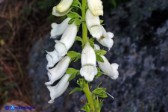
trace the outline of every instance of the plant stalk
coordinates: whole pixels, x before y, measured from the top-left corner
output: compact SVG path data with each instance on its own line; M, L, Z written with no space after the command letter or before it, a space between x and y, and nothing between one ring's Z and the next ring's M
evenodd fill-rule
M82 22L83 20L82 25L82 38L85 45L88 41L88 35L87 37L88 33L86 23L86 12L87 0L82 0Z
M93 100L92 94L89 88L88 82L86 82L84 86L83 90L85 94L90 107L91 111L92 112L96 112L95 109L94 103Z

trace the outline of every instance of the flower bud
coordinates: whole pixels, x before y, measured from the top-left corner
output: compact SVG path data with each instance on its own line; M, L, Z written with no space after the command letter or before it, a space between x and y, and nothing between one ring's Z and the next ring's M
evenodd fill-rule
M52 14L56 16L63 16L67 14L70 10L70 6L72 5L73 1L74 0L61 0L61 1L57 6L53 7L53 9Z
M70 75L69 74L65 74L67 75L64 75L60 81L58 82L59 83L54 86L47 86L48 90L49 90L51 99L48 103L53 103L55 99L62 95L66 90L68 87L69 83L68 79L69 80Z
M54 68L50 69L48 69L48 73L49 79L51 81L44 83L47 85L51 85L57 80L61 78L65 73L70 63L70 61L71 59L67 56L63 58Z
M51 33L51 38L56 38L58 36L62 35L65 30L68 26L68 21L69 23L70 18L66 18L63 22L59 24L55 23L52 23L51 25L52 29L50 35Z
M102 1L100 0L86 0L88 1L88 5L89 9L92 13L93 15L98 16L103 15L103 8Z

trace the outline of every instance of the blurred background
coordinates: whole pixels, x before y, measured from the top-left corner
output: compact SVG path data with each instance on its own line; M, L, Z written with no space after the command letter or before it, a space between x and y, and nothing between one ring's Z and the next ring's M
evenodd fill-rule
M102 18L104 19L104 24L107 31L111 31L115 34L113 47L106 55L111 63L114 62L119 63L120 67L119 66L120 77L116 80L112 80L105 76L93 82L93 87L102 82L102 86L107 88L108 93L115 97L115 99L108 98L104 100L104 104L102 112L168 112L168 32L168 1L166 0L103 0L105 14ZM47 103L49 99L49 92L44 84L48 80L46 66L47 62L45 58L45 50L53 50L54 41L48 37L51 29L50 24L53 22L61 22L64 18L57 18L51 15L52 7L56 5L60 0L0 0L0 108L1 112L8 112L3 108L7 105L26 106L32 106L36 108L29 112L83 112L79 109L83 106L83 100L85 100L83 93L76 93L72 95L68 95L69 91L76 87L76 80L72 81L66 93L57 99L54 104L51 105ZM79 50L79 45L77 42L72 49ZM79 62L71 65L73 67L79 67Z

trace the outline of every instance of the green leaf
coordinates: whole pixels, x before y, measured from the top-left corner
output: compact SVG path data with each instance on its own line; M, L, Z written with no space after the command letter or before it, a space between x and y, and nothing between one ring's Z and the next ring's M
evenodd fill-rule
M81 18L81 16L77 13L75 12L71 12L66 15L70 18Z
M74 79L79 73L79 70L77 70L73 68L68 68L66 72L66 74L70 74L71 75L68 81L70 81Z
M97 88L93 91L93 95L94 94L99 97L102 98L107 98L108 97L106 93L106 88L103 88L99 87Z
M78 79L77 83L83 90L85 83L86 85L86 82L83 78L79 78L81 79Z
M80 2L78 1L80 0L74 0L72 6L73 7L81 8L82 7Z
M102 76L102 72L101 72L100 68L97 68L98 72L95 78L100 78L98 77Z
M96 54L96 60L99 62L104 62L103 58L99 55Z
M94 48L94 38L90 38L89 41L90 45Z
M81 54L77 52L73 51L69 51L67 54L71 59L71 60L75 62L81 58Z
M108 51L102 50L97 50L95 51L97 55L105 55L107 52Z
M71 91L69 94L73 94L73 93L82 91L82 89L83 88L77 87L72 90Z
M82 48L84 45L84 43L81 37L77 36L76 39L76 41L78 41L82 43Z

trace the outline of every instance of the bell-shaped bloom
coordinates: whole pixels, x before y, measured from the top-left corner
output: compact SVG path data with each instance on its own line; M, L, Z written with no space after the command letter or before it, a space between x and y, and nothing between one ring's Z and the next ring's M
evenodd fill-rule
M62 77L65 73L69 65L71 60L70 57L67 56L63 58L54 68L48 69L48 73L49 79L51 81L44 83L47 85L51 85L56 81Z
M115 63L110 64L106 57L104 56L100 56L103 58L104 62L98 62L98 64L100 68L104 73L106 75L113 79L117 79L119 75L118 69L119 65Z
M94 16L89 9L88 9L86 13L86 21L87 27L90 33L93 37L98 39L102 36L103 32L102 28L101 27L99 16Z
M58 36L62 35L65 30L68 26L68 21L69 23L70 18L66 18L63 22L59 24L55 23L52 23L51 25L52 29L50 33L51 37L52 38L56 38Z
M85 79L86 80L89 82L93 81L94 78L97 73L96 62L96 57L94 49L91 47L89 43L86 43L86 44L82 52L81 60L82 66L82 68L80 70L81 77L82 75Z
M70 8L73 2L73 0L61 0L61 1L57 6L53 7L53 9L52 14L56 16L63 16L67 14L70 10Z
M59 61L61 57L59 56L57 51L55 50L51 52L47 52L46 58L48 62L47 67L47 68L51 68L52 67Z
M103 35L98 39L97 40L100 44L106 47L110 50L112 48L113 44L114 43L112 37L113 39L114 34L110 32L106 32L106 31L102 25L101 28L102 32L103 30ZM99 32L98 30L97 32Z
M60 57L62 57L66 55L68 51L68 50L65 45L65 44L61 42L56 40L55 43L56 41L55 48Z
M98 16L103 15L103 8L102 1L100 0L87 0L89 9L93 14L93 15Z
M48 90L49 90L51 99L48 103L53 103L55 99L62 95L66 90L68 88L69 82L68 80L70 76L71 75L68 74L64 75L58 83L59 84L57 84L54 86L47 86Z
M63 34L61 38L60 42L64 43L64 44L66 47L68 51L72 46L74 44L77 33L78 27L77 29L77 25L73 24L69 25L68 27Z

